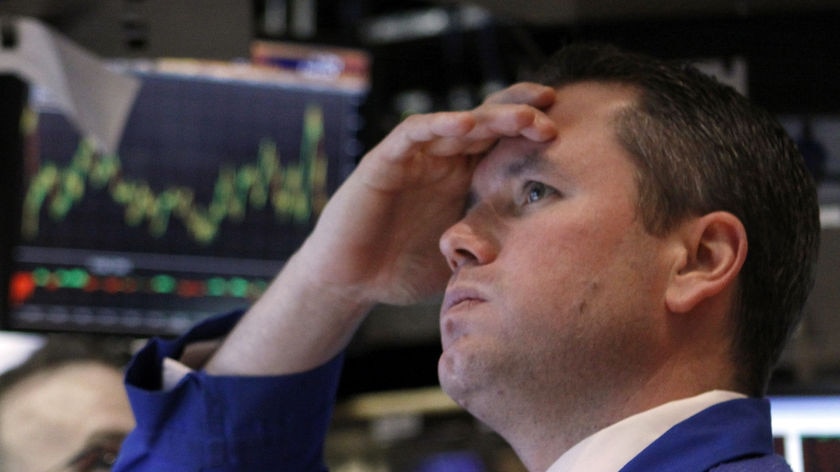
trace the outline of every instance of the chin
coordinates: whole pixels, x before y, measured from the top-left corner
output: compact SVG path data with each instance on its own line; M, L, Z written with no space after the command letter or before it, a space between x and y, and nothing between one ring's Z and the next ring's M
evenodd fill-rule
M455 367L460 364L448 350L443 352L438 363L438 377L440 385L443 391L458 404L463 408L467 408L467 392L471 390L465 376Z

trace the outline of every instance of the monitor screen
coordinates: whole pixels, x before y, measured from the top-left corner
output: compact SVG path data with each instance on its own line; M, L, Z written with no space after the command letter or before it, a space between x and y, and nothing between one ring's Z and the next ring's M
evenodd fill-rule
M172 335L210 315L246 306L263 291L282 265L310 231L329 195L354 167L362 148L357 139L360 106L365 96L364 87L348 87L319 81L281 80L271 74L243 74L244 66L230 66L235 74L185 72L146 67L131 70L143 80L117 152L101 152L62 114L37 102L18 179L16 197L5 202L5 215L19 215L6 228L17 237L5 248L9 262L3 322L5 329L79 331L139 335Z

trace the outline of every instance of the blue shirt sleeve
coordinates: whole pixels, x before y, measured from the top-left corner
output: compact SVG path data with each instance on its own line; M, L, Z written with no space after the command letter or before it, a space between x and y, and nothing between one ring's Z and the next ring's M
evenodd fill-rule
M133 359L126 372L126 386L137 424L124 443L114 470L120 472L155 471L204 472L241 471L279 471L322 472L326 470L323 458L323 445L331 418L343 359L341 355L313 370L298 374L268 377L211 376L202 371L191 372L171 390L161 392L162 364L165 357L178 358L186 344L201 340L218 338L225 335L239 319L242 313L234 313L201 323L181 338L170 341L158 339L152 340Z

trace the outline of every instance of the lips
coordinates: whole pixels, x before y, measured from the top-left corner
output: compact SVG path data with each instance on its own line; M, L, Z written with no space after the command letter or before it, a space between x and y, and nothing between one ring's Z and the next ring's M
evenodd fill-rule
M469 315L474 307L487 301L481 291L462 282L455 283L452 281L446 291L441 308L440 317L441 341L445 351L459 339L467 335L475 321L470 319Z
M441 313L444 315L452 310L486 301L479 291L471 288L454 286L448 289L444 297Z

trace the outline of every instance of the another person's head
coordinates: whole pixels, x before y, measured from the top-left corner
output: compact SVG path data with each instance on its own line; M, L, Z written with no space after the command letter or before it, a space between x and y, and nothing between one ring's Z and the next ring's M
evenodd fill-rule
M520 138L503 139L479 162L466 215L443 235L440 246L454 271L440 315L444 351L439 368L442 386L453 398L502 434L522 456L550 454L625 416L671 400L715 389L735 390L751 395L762 395L771 369L797 321L810 288L820 229L815 188L794 145L777 122L736 92L687 66L672 64L602 46L584 45L565 48L546 65L537 81L558 89L557 101L545 112L558 125L558 137L547 145Z
M23 364L0 377L0 467L5 472L40 472L53 470L87 472L107 470L124 436L133 427L134 421L122 383L121 366L128 360L129 350L123 342L89 336L65 335L51 335L44 346Z

